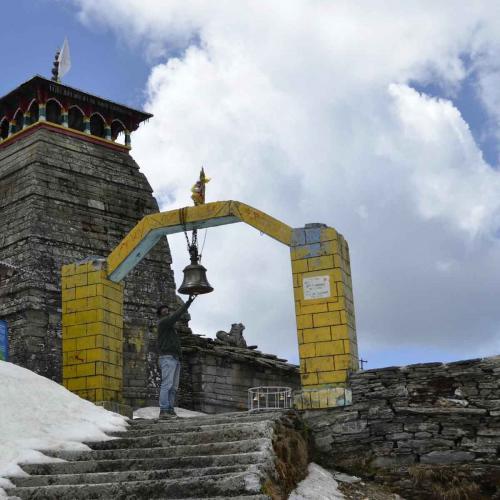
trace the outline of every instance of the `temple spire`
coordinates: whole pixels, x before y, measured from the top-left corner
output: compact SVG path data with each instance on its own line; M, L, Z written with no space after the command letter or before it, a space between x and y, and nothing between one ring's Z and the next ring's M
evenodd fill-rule
M55 54L55 57L53 62L52 73L52 81L59 82L60 82L59 75L59 62L60 50L58 49Z

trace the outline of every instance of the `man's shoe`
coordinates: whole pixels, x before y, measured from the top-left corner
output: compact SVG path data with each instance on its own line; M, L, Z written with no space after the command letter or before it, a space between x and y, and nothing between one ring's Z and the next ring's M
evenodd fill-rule
M173 408L166 410L170 416L172 418L178 417L177 416L177 415L174 410Z
M173 413L173 410L165 409L167 410L160 410L159 417L160 420L168 420L173 418L172 411ZM175 412L174 411L174 416L175 416Z

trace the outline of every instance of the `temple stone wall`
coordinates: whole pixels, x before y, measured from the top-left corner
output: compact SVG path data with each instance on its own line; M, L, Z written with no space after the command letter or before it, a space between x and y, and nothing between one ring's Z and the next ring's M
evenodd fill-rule
M445 364L433 363L369 370L352 374L353 405L349 407L307 412L305 418L313 437L319 460L326 464L352 473L374 478L393 486L406 498L447 498L438 496L440 491L448 491L453 487L470 495L455 498L493 498L495 491L500 495L500 356Z
M10 329L11 360L59 382L61 378L61 319L60 270L62 265L93 256L105 257L144 215L159 210L150 186L128 151L116 151L101 145L83 141L48 130L40 129L0 150L0 260L16 267L14 273L0 281L0 316L8 321ZM138 386L143 394L155 395L157 382L155 357L156 343L156 308L159 303L176 301L170 253L165 238L126 280L125 296L124 355L124 394L126 399L133 398Z

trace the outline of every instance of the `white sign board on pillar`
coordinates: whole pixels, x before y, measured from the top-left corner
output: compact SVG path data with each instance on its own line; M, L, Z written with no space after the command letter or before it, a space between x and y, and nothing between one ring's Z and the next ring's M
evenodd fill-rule
M330 287L330 275L325 275L323 276L318 276L303 278L303 288L304 300L311 300L316 299L327 298L331 296Z

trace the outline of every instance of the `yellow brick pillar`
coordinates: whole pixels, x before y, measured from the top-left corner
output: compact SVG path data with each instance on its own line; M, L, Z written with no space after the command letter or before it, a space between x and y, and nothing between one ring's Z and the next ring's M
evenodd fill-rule
M349 404L352 400L348 384L349 373L358 370L359 365L348 244L344 238L333 229L321 224L309 224L302 228L293 230L291 253L300 362L302 390L295 395L295 406L300 409L325 408Z
M104 406L115 411L127 412L125 407L119 407L122 400L123 356L123 285L108 280L104 260L97 260L89 262L65 265L62 269L62 340L63 362L63 383L65 387L83 398Z

